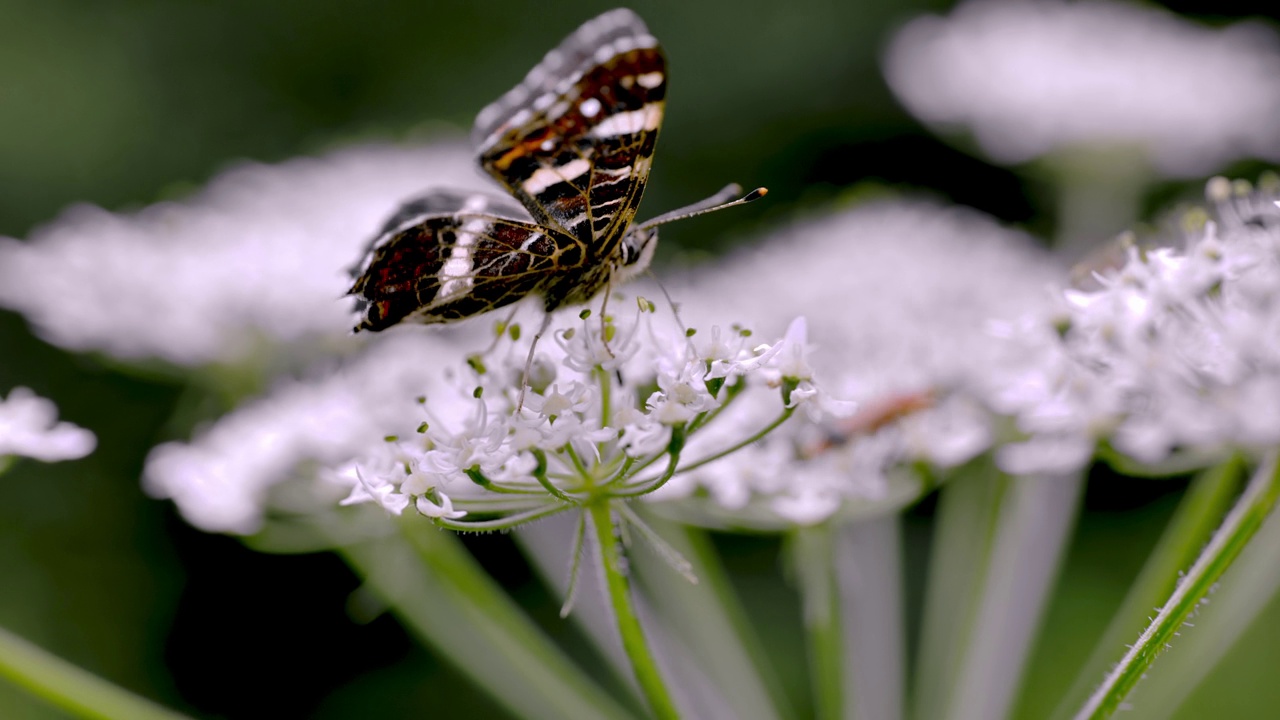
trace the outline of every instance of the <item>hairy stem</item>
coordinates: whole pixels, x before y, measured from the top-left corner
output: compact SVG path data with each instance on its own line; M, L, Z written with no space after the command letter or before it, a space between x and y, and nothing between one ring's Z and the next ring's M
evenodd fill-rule
M1280 465L1273 452L1250 481L1243 494L1222 525L1152 622L1076 715L1077 720L1103 720L1114 713L1197 607L1261 526L1280 496Z
M629 659L638 684L654 715L661 720L671 720L679 717L670 694L662 678L636 613L626 559L618 538L613 514L608 502L598 501L586 507L593 528L610 603L625 652Z

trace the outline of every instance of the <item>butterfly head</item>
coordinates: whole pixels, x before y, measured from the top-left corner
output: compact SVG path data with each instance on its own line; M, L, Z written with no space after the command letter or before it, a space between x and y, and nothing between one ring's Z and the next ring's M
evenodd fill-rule
M624 282L644 272L649 267L657 246L658 236L658 228L639 226L633 228L623 238L620 249L620 261L614 272L615 281Z

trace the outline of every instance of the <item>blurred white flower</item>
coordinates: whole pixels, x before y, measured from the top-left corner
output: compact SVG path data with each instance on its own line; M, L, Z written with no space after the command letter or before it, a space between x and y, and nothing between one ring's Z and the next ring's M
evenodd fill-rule
M883 64L892 89L912 113L931 125L968 127L985 153L1001 163L1022 163L1063 147L1134 145L1141 147L1157 170L1169 176L1201 176L1231 160L1244 157L1280 158L1280 60L1280 42L1268 27L1250 22L1217 29L1184 20L1162 10L1109 2L974 0L960 5L948 17L924 16L909 23L892 39Z
M198 432L190 442L169 442L152 449L144 471L144 486L154 496L172 499L189 523L207 531L249 534L258 529L273 503L288 500L277 495L277 488L292 479L307 479L317 463L335 468L328 485L309 486L323 494L325 486L338 497L357 486L386 505L397 502L377 472L364 472L365 485L359 483L350 460L373 447L381 447L387 435L414 436L413 429L424 420L422 408L414 396L433 392L442 385L441 365L462 360L459 344L443 339L439 333L391 332L366 348L362 355L324 376L282 381L266 396L252 400ZM397 462L386 453L378 462L385 472Z
M96 438L92 432L67 422L57 422L57 408L53 402L37 395L25 387L12 388L7 399L0 399L0 460L9 455L25 456L48 462L80 458L91 453L96 444Z
M677 475L653 500L669 500L663 511L700 523L767 528L819 522L837 513L852 515L890 510L919 496L920 480L903 469L919 460L944 468L958 465L989 448L993 441L991 414L985 408L986 379L1000 353L1000 344L988 333L988 321L1047 306L1063 269L1026 236L1004 228L977 212L919 201L879 201L774 231L760 246L671 283L686 318L696 324L708 317L732 316L753 319L755 333L776 337L794 314L803 313L817 343L811 348L803 326L793 324L765 366L776 384L793 378L792 404L823 408L822 418L797 417L764 440L723 461ZM745 398L729 414L768 417ZM811 388L803 378L812 374L840 402L833 402ZM711 427L689 447L724 442ZM712 337L707 346L712 350L724 344L723 337ZM722 427L736 428L730 417Z
M1142 251L1130 246L1124 267L1098 275L1098 290L1067 290L1057 311L1028 316L1003 328L1013 358L992 397L997 409L1015 416L1027 441L1004 449L999 458L1008 470L1048 470L1083 466L1100 440L1139 464L1158 465L1176 457L1207 462L1233 450L1260 452L1280 444L1280 330L1280 210L1274 190L1231 197L1219 179L1209 184L1217 205L1212 219L1186 215L1184 247Z
M474 167L471 150L462 143L449 141L417 146L367 145L273 165L247 164L218 175L206 188L186 200L160 203L136 212L117 214L86 205L72 207L54 222L35 231L26 242L0 237L0 305L22 312L47 341L75 350L96 350L125 359L157 358L183 366L242 360L261 343L290 343L312 339L345 341L351 326L351 303L342 297L351 282L345 273L388 216L404 201L431 186L487 187Z

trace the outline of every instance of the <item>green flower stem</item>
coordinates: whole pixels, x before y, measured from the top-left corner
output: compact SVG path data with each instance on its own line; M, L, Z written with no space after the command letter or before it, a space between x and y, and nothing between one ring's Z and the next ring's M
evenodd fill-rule
M510 529L525 523L553 515L568 509L570 505L559 503L553 503L545 506L487 521L458 521L441 517L432 519L433 523L440 527L461 532L483 532Z
M685 426L681 425L674 425L671 430L672 434L666 450L668 465L664 473L654 480L643 485L625 490L613 490L608 493L610 497L621 498L638 497L652 492L662 487L673 477L677 470L686 438Z
M1199 474L1190 485L1175 514L1086 663L1082 666L1076 681L1063 698L1054 714L1054 720L1068 720L1085 701L1101 676L1117 661L1126 641L1141 631L1150 620L1152 610L1176 589L1181 572L1195 561L1197 555L1209 540L1238 492L1245 468L1242 459L1237 456Z
M1152 622L1076 715L1077 719L1101 720L1112 715L1151 666L1155 659L1169 644L1188 618L1262 525L1280 496L1280 464L1273 453L1251 479L1243 494L1217 532Z
M727 387L724 401L712 410L701 413L690 422L689 427L690 433L708 424L714 420L740 395L745 387L745 382L741 381Z
M804 625L807 633L811 676L817 720L838 720L844 716L844 696L843 641L837 578L835 572L834 529L828 524L795 529L791 537L791 547L802 600Z
M564 452L568 455L571 460L575 470L581 479L586 479L590 477L590 473L570 441L563 448Z
M516 717L532 720L597 719L621 720L633 717L572 663L520 610L478 564L455 537L414 516L400 520L401 533L343 546L339 551L373 591L389 605L408 629L454 664Z
M731 583L719 556L705 531L665 519L648 509L644 503L634 503L631 508L689 564L688 570L699 582L691 583L656 552L637 551L631 555L638 584L666 630L668 639L674 639L715 688L726 716L741 720L774 720L797 717L798 713L790 707L781 681L775 674L762 645Z
M58 657L1 627L0 629L0 675L25 690L76 717L98 720L176 720L187 717L134 694Z
M678 472L686 472L708 464L742 449L763 438L779 426L793 415L796 407L790 407L785 409L778 418L757 433L732 446L710 456L681 467Z
M1211 605L1196 612L1194 628L1184 628L1177 639L1177 651L1161 658L1160 667L1137 686L1126 703L1134 708L1123 715L1127 720L1164 720L1172 716L1210 674L1247 631L1257 628L1258 616L1270 606L1280 586L1280 514L1274 510L1213 592Z
M625 558L618 537L613 515L608 502L603 500L586 505L585 511L589 514L599 552L599 556L614 617L623 647L631 663L633 672L643 695L646 699L654 716L662 720L670 720L680 717L650 650L636 612Z
M853 720L902 720L904 707L906 647L903 592L901 520L895 512L883 516L845 523L836 533L834 562L840 601L839 613L843 626L843 684L845 695L843 717Z
M919 651L914 676L912 717L919 720L943 718L960 669L971 618L976 612L988 548L992 542L1000 500L1007 491L1008 478L998 473L990 457L983 456L957 470L941 489L929 562Z
M633 693L627 697L634 707L642 707L643 701L636 688L629 662L619 642L603 585L603 575L592 568L595 556L594 543L584 533L590 533L588 514L581 509L577 512L565 513L540 522L523 525L512 532L512 536L543 582L554 591L562 602L561 610L576 588L576 599L570 607L568 619L578 626L599 656L605 660L606 668L615 682L610 686ZM584 535L580 541L577 528L581 522ZM576 558L571 554L576 550L582 554Z
M974 476L957 478L944 491L927 598L916 715L921 720L986 720L1007 716L1072 528L1083 485L1082 475L1005 477L988 460L969 467Z
M950 720L987 720L1006 717L1015 698L1029 654L1069 542L1071 538L1084 485L1083 471L1066 475L1014 477L1008 482L1008 496L1001 504L994 541L990 548L980 601L957 684L954 704L947 709Z
M573 499L566 494L551 482L547 475L547 461L545 452L535 447L532 451L537 464L533 472L535 478L542 487L549 493L561 501L568 503L573 503Z
M1149 164L1140 147L1121 144L1101 145L1086 144L1063 149L1049 155L1039 161L1040 169L1055 181L1057 193L1057 209L1058 225L1055 241L1056 248L1072 260L1079 260L1098 244L1097 238L1110 238L1120 229L1133 226L1138 216L1142 195L1152 180Z
M602 367L598 365L593 368L592 373L597 386L600 390L601 402L601 428L607 427L611 424L612 414L611 398L612 382L609 372Z

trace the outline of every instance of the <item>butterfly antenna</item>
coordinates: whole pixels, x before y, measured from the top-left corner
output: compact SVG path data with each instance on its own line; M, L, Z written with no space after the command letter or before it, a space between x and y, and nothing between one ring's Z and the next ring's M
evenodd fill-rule
M710 197L686 207L671 211L649 220L639 225L639 229L645 229L674 221L693 217L727 208L752 202L765 196L768 192L767 188L760 187L735 200L729 200L742 193L742 187L734 182Z

